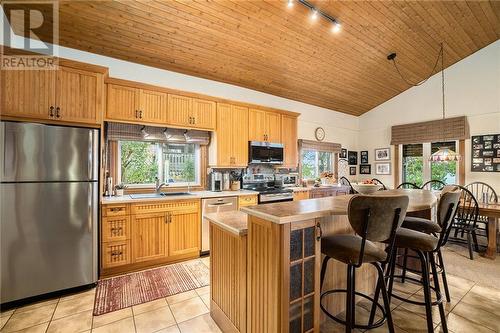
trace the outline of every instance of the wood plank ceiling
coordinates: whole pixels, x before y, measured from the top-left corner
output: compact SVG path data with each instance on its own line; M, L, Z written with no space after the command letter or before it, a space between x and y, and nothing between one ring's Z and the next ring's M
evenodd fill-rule
M342 22L342 30L335 34L327 21L321 18L313 23L308 9L297 4L288 9L286 1L264 1L220 0L214 1L73 1L60 3L60 45L147 65L236 85L354 115L360 115L409 88L400 78L386 56L393 51L398 52L397 61L408 80L419 82L428 75L435 62L440 42L445 42L445 66L447 67L493 42L500 37L500 1L312 1L322 10Z

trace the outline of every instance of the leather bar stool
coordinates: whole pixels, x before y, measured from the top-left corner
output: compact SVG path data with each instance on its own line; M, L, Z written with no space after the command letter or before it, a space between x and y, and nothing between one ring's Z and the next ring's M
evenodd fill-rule
M428 332L433 332L432 306L438 304L443 332L448 332L446 318L435 259L435 255L446 242L451 228L452 222L455 216L461 195L461 191L454 190L444 192L439 201L437 213L437 221L441 229L437 236L405 228L399 228L396 233L395 241L393 250L395 254L398 248L410 249L416 252L420 260L421 268L421 280L408 277L406 278L417 283L422 283L424 292L424 302L410 300L393 293L392 288L395 277L402 277L395 275L395 266L396 260L395 255L391 257L391 262L389 274L389 298L394 297L402 301L413 304L425 306ZM372 309L369 323L373 322L374 315L376 308L372 306ZM430 277L429 266L430 266L434 282L434 288L430 283ZM374 299L378 302L378 297L380 292L377 287ZM434 291L436 295L436 301L432 302L431 291Z
M321 239L321 250L325 257L322 264L321 275L321 286L323 286L328 260L334 259L347 264L347 289L337 289L325 291L321 295L320 302L321 309L327 316L335 321L345 325L347 333L356 328L369 329L381 326L387 320L390 332L394 332L388 295L385 281L383 265L389 262L397 230L405 217L409 199L405 196L375 196L355 195L350 200L348 210L349 221L356 234L343 234L326 236ZM355 271L363 264L371 264L378 270L377 289L382 291L384 307L372 298L355 290ZM374 301L374 306L380 309L383 315L381 320L374 324L366 325L356 324L355 315L355 295ZM336 293L346 293L346 321L342 320L329 313L321 303L326 296ZM381 243L386 249L384 250L376 243Z
M401 227L429 234L436 235L441 232L441 228L440 224L431 220L416 217L406 216ZM451 302L451 299L449 289L447 282L446 272L444 262L440 248L436 253L438 260L436 263L438 270L442 277L445 294L447 302ZM407 257L418 259L420 258L417 256L408 255L408 248L406 248L403 255L402 274L401 282L404 283L406 278L407 266ZM459 187L452 185L443 186L442 193L450 191L458 191ZM417 274L421 274L421 271L409 270L410 271Z

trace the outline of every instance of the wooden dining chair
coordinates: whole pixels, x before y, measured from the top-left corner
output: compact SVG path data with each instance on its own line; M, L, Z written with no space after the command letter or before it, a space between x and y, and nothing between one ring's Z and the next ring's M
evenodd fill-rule
M477 201L481 203L485 203L489 204L498 203L498 196L494 189L489 185L483 182L473 182L465 186L475 197ZM478 215L478 230L480 230L480 233L486 235L487 239L490 237L488 229L488 223L489 221L487 216ZM491 236L494 237L498 237L498 234Z
M428 181L422 185L421 189L432 190L436 190L441 191L446 185L443 181L439 180L432 180Z
M421 188L414 183L408 182L404 182L399 185L398 185L397 189L419 189Z
M474 260L473 249L478 252L479 248L477 238L479 210L479 204L472 192L463 186L457 185L460 188L461 192L460 204L457 210L457 213L452 226L454 230L454 236L449 238L450 241L459 242L464 242L463 237L465 234L467 238L466 240L468 247L470 260ZM457 237L460 233L461 238Z
M383 187L379 190L387 190L387 188L383 182L376 178L374 178L370 180L375 183L376 185L380 185Z
M346 177L342 176L339 180L339 183L342 185L347 186L351 189L350 190L349 194L357 194L358 192L354 190L350 182Z

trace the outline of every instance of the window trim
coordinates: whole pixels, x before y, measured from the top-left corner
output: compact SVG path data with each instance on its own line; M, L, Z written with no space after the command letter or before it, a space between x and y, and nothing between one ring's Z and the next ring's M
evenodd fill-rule
M339 154L341 150L341 145L337 143L323 142L318 142L316 141L299 139L298 142L299 151L298 149L299 167L299 173L300 179L303 179L302 170L302 154L303 150L313 150L317 151L330 152L333 154L332 159L332 166L335 178L338 182L338 162Z
M465 183L465 140L446 140L449 141L455 141L455 146L458 152L462 157L457 163L456 170L456 178L457 184L462 185ZM394 187L395 189L402 181L404 172L402 163L403 161L403 153L402 144L397 144L399 145L394 145L396 158L395 162ZM427 161L429 163L424 163L423 168L423 179L424 183L431 179L431 162L427 160L431 153L431 142L425 142L427 143L422 143L423 147L423 155L424 161Z
M179 183L176 185L171 185L162 188L162 191L167 192L178 191L183 189L187 190L198 191L205 190L207 185L207 175L205 171L208 167L208 148L204 145L199 145L199 179L198 184L189 183L189 187L186 183ZM108 148L107 157L109 161L109 169L104 171L109 171L109 175L113 178L115 185L117 180L121 180L119 160L118 156L120 153L119 145L117 140L109 140L107 144ZM141 193L147 193L154 192L155 188L154 184L130 184L125 191L126 194Z

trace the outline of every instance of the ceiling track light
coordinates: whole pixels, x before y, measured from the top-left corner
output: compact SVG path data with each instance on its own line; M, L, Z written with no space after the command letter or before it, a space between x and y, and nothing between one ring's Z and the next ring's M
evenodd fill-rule
M332 23L332 29L331 27L332 32L337 33L341 30L341 23L336 19L328 14L324 12L323 12L312 5L312 4L305 0L297 0L297 3L301 4L311 10L311 20L316 21L319 16L320 16L329 21ZM294 2L293 0L288 0L287 7L290 7L289 8L293 6Z

